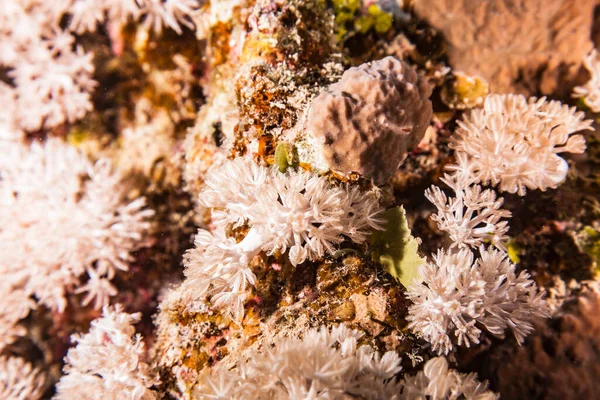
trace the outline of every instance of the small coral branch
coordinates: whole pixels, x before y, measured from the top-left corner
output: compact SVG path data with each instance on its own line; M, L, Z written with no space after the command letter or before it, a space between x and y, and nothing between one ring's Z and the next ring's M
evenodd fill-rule
M403 382L403 390L401 399L422 399L441 400L463 398L467 399L488 400L494 400L500 397L487 389L487 382L480 382L476 380L476 374L463 374L448 368L448 364L445 358L441 357L437 357L430 360L425 364L423 370L419 372L414 376L407 377Z
M78 398L144 400L150 400L158 397L149 388L159 383L157 378L152 375L149 365L144 362L144 346L140 335L135 335L133 324L139 321L141 314L128 314L122 311L122 307L118 304L114 309L109 307L104 308L102 317L92 322L90 330L85 336L74 335L73 340L76 344L75 348L70 349L65 360L64 375L56 386L57 390L56 400L64 400Z
M88 112L92 110L91 93L97 84L93 79L94 67L92 62L93 54L84 52L81 46L75 44L75 37L60 27L60 21L67 3L58 4L54 2L36 1L21 2L15 1L3 5L0 12L0 65L9 68L8 75L12 79L16 100L16 117L21 129L31 131L53 128L67 122L71 123L81 118Z
M543 293L538 293L536 285L526 272L516 273L515 267L502 251L480 247L480 257L475 261L472 250L462 249L456 252L440 250L434 257L434 261L421 267L420 272L423 282L415 284L409 288L408 297L413 303L409 310L410 327L432 344L433 350L441 354L448 354L454 347L455 343L469 347L473 343L478 343L483 328L493 335L499 337L504 337L506 329L510 329L520 344L533 329L531 318L548 316L547 308L543 300Z
M435 205L439 211L431 216L441 230L448 232L453 242L451 247L467 247L476 248L488 241L501 249L505 249L504 243L507 239L506 234L509 228L506 220L500 218L508 218L512 215L509 211L501 209L503 198L496 199L495 191L489 189L483 190L479 184L466 187L455 186L455 196L450 198L438 187L434 185L425 192L425 196Z
M87 31L95 32L97 24L107 21L111 23L125 23L129 20L143 20L142 25L149 29L153 29L158 34L162 33L163 27L168 27L179 34L183 33L181 24L192 30L196 29L192 19L198 11L199 5L199 0L124 0L120 1L110 0L74 0L67 11L73 16L68 29L80 34Z
M586 106L595 113L600 112L600 62L597 51L594 49L588 54L586 56L583 61L583 65L590 74L590 78L584 85L575 87L573 91L573 97L582 99Z
M242 360L236 369L232 371L216 368L202 379L195 394L201 398L271 399L342 398L357 397L367 399L394 399L400 392L400 387L394 376L400 371L400 358L396 352L390 351L382 355L369 345L359 345L358 341L364 334L360 332L338 324L330 330L324 327L306 332L302 339L282 339L261 354L246 361Z
M85 114L93 109L90 93L94 90L97 84L93 79L94 68L91 53L85 53L82 48L74 45L74 37L67 33L59 33L38 41L36 49L22 55L8 74L12 78L16 88L19 121L22 128L29 131L52 128L67 122L71 123L85 116Z
M46 379L44 375L39 369L35 368L20 357L12 357L0 356L0 398L10 400L18 400L22 399L33 400L37 400L41 398L44 392Z

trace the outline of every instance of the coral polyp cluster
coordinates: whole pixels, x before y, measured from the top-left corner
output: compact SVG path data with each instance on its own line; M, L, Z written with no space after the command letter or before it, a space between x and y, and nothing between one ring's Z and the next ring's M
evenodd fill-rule
M333 255L337 246L347 238L356 243L362 243L368 238L369 230L380 229L382 222L376 218L380 211L377 192L363 193L357 188L341 188L327 183L323 178L304 172L283 174L274 169L257 166L248 158L238 158L211 172L205 183L207 188L200 193L199 200L202 206L212 209L213 231L201 230L195 238L195 248L185 255L186 278L183 284L190 298L201 299L208 295L217 308L225 307L239 319L242 315L243 304L248 286L256 286L256 277L249 266L252 261L262 250L268 255L287 253L289 262L293 267L308 260L322 259L326 254ZM239 236L233 235L228 237L228 231L240 232Z
M58 384L56 399L68 399L78 396L86 397L90 391L94 393L114 393L125 398L136 399L154 399L158 396L148 388L159 382L142 358L144 354L144 346L140 335L135 335L134 323L139 321L140 314L131 315L123 312L118 305L114 310L108 308L104 308L102 317L93 321L88 333L82 336L74 336L73 340L77 343L76 347L70 349L66 356L65 375Z
M523 342L525 338L533 329L531 321L533 316L545 316L546 312L542 297L526 272L515 274L515 268L501 251L480 248L480 258L474 261L472 252L466 248L455 253L440 251L433 257L435 262L422 267L420 274L424 284L412 286L408 295L413 304L410 308L408 318L411 328L421 332L424 338L432 343L433 350L447 355L452 349L454 340L458 345L468 347L473 343L479 343L482 326L494 336L504 337L506 329L511 329L518 342Z
M218 399L403 399L593 398L597 390L593 376L600 362L595 346L600 256L600 141L596 132L599 93L598 56L592 45L598 29L592 0L580 0L574 9L564 0L523 4L500 0L469 4L465 1L319 0L0 0L0 399L66 399L183 400ZM564 386L562 373L577 383Z
M585 149L585 138L581 135L571 135L576 132L589 129L593 121L584 119L584 114L555 101L532 98L527 100L524 96L510 95L499 96L491 95L486 98L482 109L472 111L468 119L461 122L451 145L457 152L457 157L463 162L457 166L462 169L471 169L468 173L473 175L476 182L493 185L499 185L499 190L513 193L518 192L521 196L525 194L527 188L544 190L557 187L566 177L568 166L565 160L558 156L559 153L583 153ZM464 153L467 158L459 158Z
M97 309L108 304L110 297L116 295L117 290L110 281L118 270L127 271L133 258L132 253L143 246L143 237L150 226L149 220L154 214L153 210L145 208L146 202L143 196L127 203L124 188L120 187L120 176L112 171L108 160L99 160L93 165L76 149L51 138L43 146L33 142L30 148L20 145L6 145L13 158L4 160L1 170L0 189L2 193L1 229L0 234L2 257L0 268L3 278L1 293L4 312L2 316L4 329L8 329L2 340L15 340L8 332L17 330L16 324L39 304L63 313L67 305L66 292L85 293L82 304L93 302Z

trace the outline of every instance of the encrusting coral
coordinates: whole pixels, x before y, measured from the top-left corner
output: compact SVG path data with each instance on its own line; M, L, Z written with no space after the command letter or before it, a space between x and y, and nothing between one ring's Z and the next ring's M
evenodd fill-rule
M414 2L414 13L444 35L450 65L456 70L471 75L478 75L489 81L493 93L516 93L530 95L537 93L567 95L575 84L580 62L593 46L591 38L595 0L538 0L516 1L494 0L483 2L474 2L467 0L420 0Z
M426 81L421 77L407 64L391 57L348 69L343 75L341 80L330 86L312 101L308 113L306 127L308 134L312 136L316 159L323 158L322 163L332 170L347 175L355 171L366 178L372 178L376 184L381 185L387 182L395 173L408 152L412 150L423 137L430 120L432 110L429 98L431 90Z
M232 1L232 10L227 10L229 3L211 4L205 18L217 17L211 36L220 39L207 48L206 83L204 89L207 99L185 141L185 157L184 178L191 193L196 195L201 188L209 166L214 162L219 164L226 154L245 154L250 147L263 143L266 148L274 148L275 142L284 136L284 131L293 127L302 116L310 100L321 91L322 86L334 82L342 74L341 53L334 39L333 28L333 15L322 0L300 0L282 1L261 0L249 3ZM245 13L236 12L238 6L244 9ZM272 152L265 152L264 157L272 156ZM223 20L223 15L229 15L229 19Z

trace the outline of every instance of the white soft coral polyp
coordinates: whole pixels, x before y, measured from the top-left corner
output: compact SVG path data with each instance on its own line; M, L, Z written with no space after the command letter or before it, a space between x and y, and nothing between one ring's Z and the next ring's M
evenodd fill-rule
M451 145L459 155L466 154L462 161L467 163L475 182L498 187L502 191L524 195L527 189L541 189L555 188L565 179L569 164L557 154L565 152L578 153L585 151L585 141L582 135L572 135L581 130L591 129L592 120L584 120L584 114L557 101L533 98L526 99L523 95L488 95L485 100L483 109L473 110L463 121L459 121L459 128L453 138ZM465 168L464 164L456 168Z
M153 211L145 208L144 197L129 202L125 200L125 188L121 183L121 176L113 171L106 159L92 163L77 149L56 139L50 139L44 144L33 143L30 147L20 144L8 145L0 151L4 161L0 165L0 273L4 279L0 287L0 307L12 311L5 314L0 322L0 331L12 331L5 324L14 324L27 315L27 309L10 307L10 299L17 297L26 308L33 308L36 302L62 312L67 304L66 294L73 291L86 293L83 303L95 302L97 308L109 303L109 298L117 292L110 282L117 270L127 271L133 252L143 245L142 236L149 227Z
M424 338L432 344L433 350L441 354L448 354L454 347L453 335L456 339L457 344L469 347L471 343L478 343L483 327L491 334L498 337L504 337L506 329L510 329L520 344L533 329L532 318L538 316L547 316L547 308L543 300L543 293L538 293L536 285L526 272L516 273L515 268L503 251L481 248L479 250L480 256L477 260L471 250L447 251L439 250L434 257L434 261L419 268L422 282L416 282L409 288L408 297L414 304L410 306L408 318L411 329L422 334Z
M291 171L283 174L273 167L263 167L256 164L249 158L240 158L225 163L208 174L205 189L200 193L199 200L202 206L212 209L214 229L212 233L201 229L196 238L196 247L187 253L185 260L187 280L183 283L185 290L198 300L208 297L213 305L225 309L237 318L242 316L243 304L249 288L255 284L255 277L249 265L253 258L263 251L269 254L288 252L288 260L295 266L307 260L315 260L334 253L338 245L348 239L357 243L363 243L373 229L381 229L383 222L376 217L380 211L378 190L363 192L356 188L333 185L323 178L309 172ZM247 228L245 235L239 243L225 233L234 228Z
M291 171L284 174L280 173L274 168L267 168L256 165L249 158L239 158L210 173L206 181L206 188L200 195L200 203L205 207L214 209L213 218L215 225L220 226L230 225L239 226L246 224L259 232L263 241L262 250L272 253L276 251L286 252L289 248L304 255L292 263L296 265L308 259L313 260L334 252L337 245L347 238L358 243L364 242L372 229L381 229L382 223L376 216L380 213L378 192L374 190L364 193L349 187L339 187L331 184L325 179L307 172Z

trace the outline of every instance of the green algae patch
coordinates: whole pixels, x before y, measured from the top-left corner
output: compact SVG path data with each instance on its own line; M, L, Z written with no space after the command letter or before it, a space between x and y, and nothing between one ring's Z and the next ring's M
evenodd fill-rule
M520 255L522 251L522 249L520 245L516 242L512 240L510 240L507 245L507 253L509 258L512 263L516 264L520 263Z
M283 142L279 142L275 148L274 159L274 163L278 168L281 173L285 173L289 167L295 168L299 167L298 166L297 154L293 145L289 143Z
M600 231L591 226L585 226L582 231L579 235L581 239L582 245L582 250L591 258L593 271L596 276L600 275Z
M396 278L406 287L410 286L415 280L421 280L418 270L420 266L425 263L425 259L420 256L418 252L420 240L412 236L409 228L407 222L404 208L400 206L389 210L382 214L381 218L387 221L385 230L374 233L371 240L374 250L372 257L376 261L383 265L385 271L389 273Z

